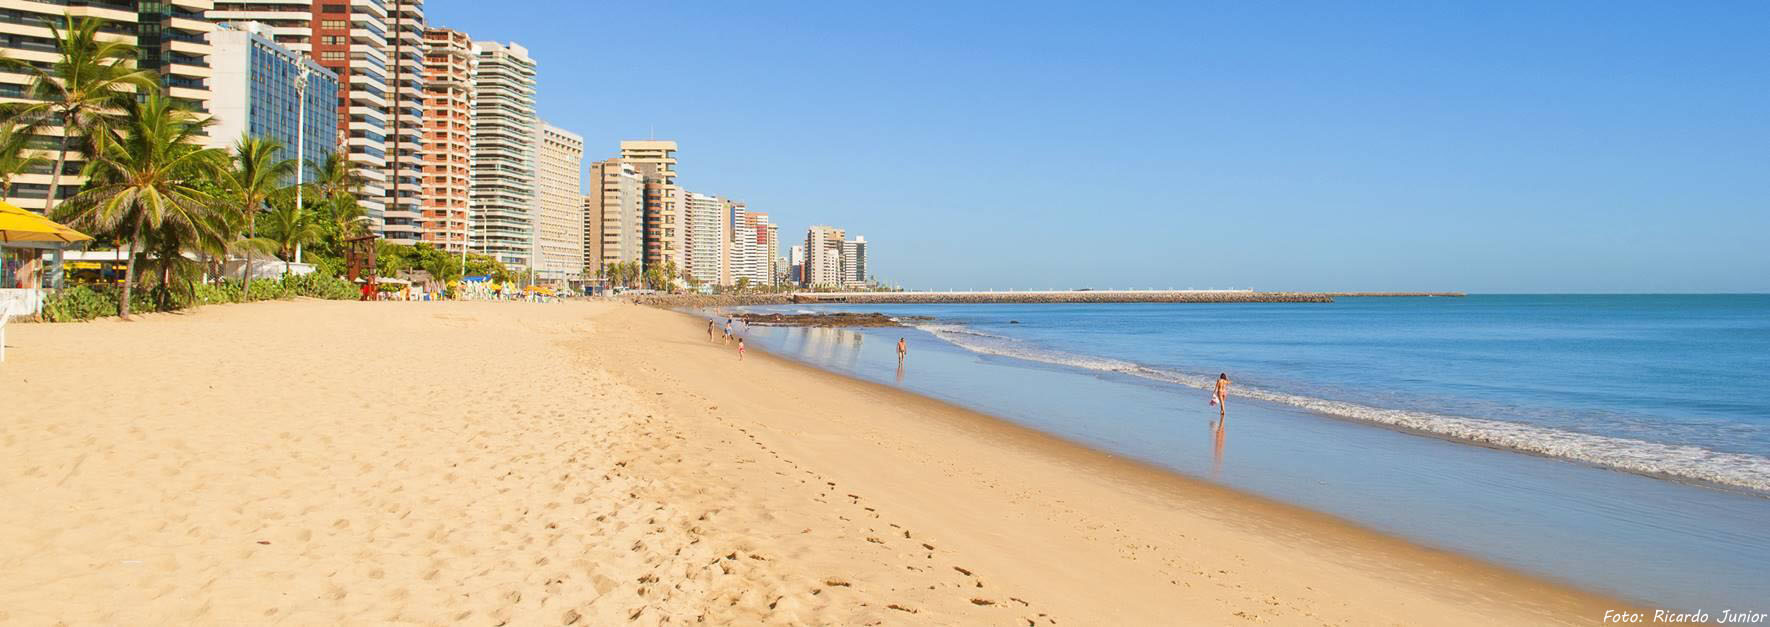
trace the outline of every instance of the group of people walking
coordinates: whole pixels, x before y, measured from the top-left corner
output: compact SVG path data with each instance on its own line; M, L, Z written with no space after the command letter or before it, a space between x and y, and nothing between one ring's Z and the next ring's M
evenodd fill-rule
M734 338L737 343L737 351L738 359L742 362L745 352L745 341L743 337L734 335L733 326L735 320L732 318L727 318L724 326L723 335L719 341L724 345L729 345ZM708 323L707 331L709 342L715 341L714 337L717 321L710 319Z

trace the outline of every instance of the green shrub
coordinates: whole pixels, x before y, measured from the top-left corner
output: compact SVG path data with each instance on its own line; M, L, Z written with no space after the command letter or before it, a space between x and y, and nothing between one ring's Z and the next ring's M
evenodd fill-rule
M344 279L316 274L279 279L255 279L250 284L245 301L280 300L303 297L331 300L356 300L361 296L357 286ZM117 314L120 289L108 286L75 286L49 295L44 304L44 318L51 322L85 321ZM168 310L179 310L194 306L242 302L240 284L223 278L212 283L192 285L189 292L174 288L168 296ZM132 313L146 313L160 310L160 296L156 287L140 285L130 293Z
M118 308L118 298L114 289L78 286L59 291L49 296L44 303L43 312L45 318L52 322L64 322L87 321L100 317L116 315Z
M333 300L353 300L359 298L359 291L353 283L340 278L315 273L299 276L292 276L284 281L292 296L297 296Z

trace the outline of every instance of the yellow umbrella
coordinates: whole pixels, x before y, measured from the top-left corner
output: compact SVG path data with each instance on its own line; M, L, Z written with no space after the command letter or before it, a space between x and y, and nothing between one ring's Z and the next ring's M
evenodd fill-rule
M9 244L69 244L93 240L94 238L41 216L0 200L0 245Z

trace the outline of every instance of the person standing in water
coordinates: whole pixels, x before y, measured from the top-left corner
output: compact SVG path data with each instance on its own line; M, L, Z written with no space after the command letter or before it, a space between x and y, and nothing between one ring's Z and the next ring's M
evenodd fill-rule
M1226 420L1226 399L1230 381L1227 377L1226 373L1220 373L1219 379L1216 382L1215 391L1211 403L1218 406L1220 411L1219 429L1223 425Z
M905 358L907 354L907 346L905 338L900 337L896 347L898 359L901 363Z

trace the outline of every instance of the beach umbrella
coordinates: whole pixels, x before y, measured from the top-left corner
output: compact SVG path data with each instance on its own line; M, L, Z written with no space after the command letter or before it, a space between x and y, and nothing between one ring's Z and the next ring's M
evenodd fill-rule
M12 247L56 250L57 276L61 257L61 250L74 245L89 242L95 238L0 200L0 248ZM38 286L30 289L29 312L15 312L10 303L0 301L0 360L4 359L4 329L7 318L14 313L40 313L42 307L41 272L36 272Z
M48 219L42 216L7 203L0 201L0 245L10 245L35 248L59 248L67 245L90 241L95 238Z

